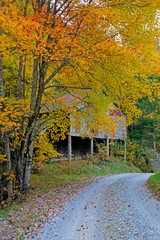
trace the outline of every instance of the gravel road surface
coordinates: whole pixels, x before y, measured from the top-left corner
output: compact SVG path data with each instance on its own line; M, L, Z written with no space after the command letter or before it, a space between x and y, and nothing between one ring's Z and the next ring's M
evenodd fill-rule
M113 239L117 240L121 239L126 240L134 240L138 239L151 240L160 240L160 202L153 197L152 197L145 184L148 178L152 174L130 173L128 174L123 174L108 176L101 178L89 185L79 192L77 196L72 203L66 204L64 207L64 211L58 214L56 218L51 219L50 223L46 223L39 235L39 236L34 239L49 240L78 240L82 239L89 240L104 240Z

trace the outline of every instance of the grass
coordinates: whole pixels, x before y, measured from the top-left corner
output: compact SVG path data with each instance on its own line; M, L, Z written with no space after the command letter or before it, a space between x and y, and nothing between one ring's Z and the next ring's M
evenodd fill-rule
M40 195L45 193L56 187L72 183L88 178L96 176L102 176L112 174L128 172L133 172L137 170L137 169L132 166L132 167L129 166L123 162L118 160L115 161L117 162L108 162L105 164L96 164L92 162L84 161L85 160L81 161L75 161L70 164L71 165L65 164L60 164L62 163L57 164L53 163L47 164L45 165L43 170L38 174L32 174L31 176L31 180L30 182L32 183L31 187L30 192L35 191Z
M136 172L140 170L134 166L128 166L125 162L118 160L111 162L108 161L104 163L97 162L97 160L91 161L85 160L78 161L74 161L68 166L67 162L53 163L45 164L43 169L39 173L31 174L30 183L30 187L27 193L23 193L20 200L22 200L23 203L23 199L31 201L32 197L39 197L44 194L52 190L65 185L70 184L83 180L98 176L103 176L107 175L114 174L129 172ZM21 204L17 200L9 209L17 210ZM7 208L6 212L10 211Z
M27 228L27 232L35 232L42 225L34 225L39 224L43 221L46 221L46 215L47 217L49 212L54 214L55 209L61 207L61 203L70 195L74 195L78 189L92 181L93 177L97 176L101 176L129 172L135 172L139 170L133 166L129 166L123 162L118 160L110 162L100 162L95 159L91 161L86 160L80 161L75 161L68 165L67 162L63 163L53 163L45 164L44 168L39 173L35 174L31 174L30 185L29 191L22 193L18 200L8 207L8 209L0 210L0 238L8 232L8 234L12 233L12 236L17 237L16 239L24 239L20 236L23 235ZM6 221L11 223L5 226L2 223Z
M148 179L148 183L151 188L151 190L152 188L154 192L160 199L160 170L159 172L153 175Z

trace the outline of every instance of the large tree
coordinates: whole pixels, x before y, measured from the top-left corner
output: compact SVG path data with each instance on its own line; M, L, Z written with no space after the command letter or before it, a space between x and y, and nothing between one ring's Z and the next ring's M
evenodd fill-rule
M2 135L7 133L8 141L7 151L12 149L12 161L15 167L16 181L16 185L22 190L28 188L31 169L34 143L43 107L52 104L54 111L57 105L55 101L58 95L60 96L65 92L74 92L76 88L81 92L86 89L91 89L85 92L85 100L90 107L91 105L97 120L101 119L100 110L101 113L106 111L107 104L114 102L126 112L130 122L132 116L137 110L134 104L142 95L151 95L149 84L146 77L154 71L158 73L156 37L156 9L158 1L140 0L81 1L77 0L23 0L25 1L18 0L12 1L8 0L2 1L2 6L0 10L0 24L1 28L0 43L0 60L3 59L3 64L6 76L3 80L0 77L1 107L1 111L5 112L6 121L0 120ZM11 91L8 99L4 98L3 83L6 90L6 83L11 84L12 76L7 79L7 72L9 73L11 68L17 77L16 82L16 92ZM2 137L1 142L2 153L8 160L8 156L4 149L4 140ZM5 200L4 194L4 190L2 187L2 200ZM0 71L2 72L2 64L0 61ZM5 174L11 172L8 167ZM10 64L9 72L6 68ZM2 182L6 181L6 178L2 178ZM55 119L52 115L51 119ZM7 186L4 182L3 185Z

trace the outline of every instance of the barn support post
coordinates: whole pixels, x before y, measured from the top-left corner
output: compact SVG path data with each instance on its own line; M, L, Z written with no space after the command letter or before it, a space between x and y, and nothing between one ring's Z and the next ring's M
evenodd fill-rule
M68 161L69 165L71 162L72 148L72 140L71 135L68 135Z
M109 138L106 139L107 152L107 157L111 156L110 155L109 149L110 151L109 146Z
M124 141L124 162L126 162L126 138Z
M91 157L93 157L93 151L94 153L93 146L93 136L91 139L91 147L90 145L91 149Z

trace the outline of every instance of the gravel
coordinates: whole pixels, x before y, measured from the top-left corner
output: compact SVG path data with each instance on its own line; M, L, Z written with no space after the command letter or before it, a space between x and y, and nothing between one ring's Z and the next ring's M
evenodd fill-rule
M50 240L78 240L82 239L89 240L104 240L111 239L118 240L122 239L127 240L134 240L138 239L151 240L160 240L160 202L152 196L148 189L147 190L146 181L151 174L145 173L129 173L127 174L123 174L108 176L101 178L97 178L97 181L89 185L82 190L80 190L76 198L71 203L64 205L63 212L59 213L55 218L50 219L50 222L45 224L39 234L33 239Z

